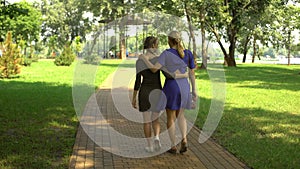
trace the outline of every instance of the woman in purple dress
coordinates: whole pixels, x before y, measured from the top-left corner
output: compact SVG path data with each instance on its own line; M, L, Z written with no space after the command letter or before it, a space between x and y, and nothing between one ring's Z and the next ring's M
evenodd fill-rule
M167 151L173 154L177 153L177 149L175 139L175 132L176 130L174 121L178 118L178 122L179 128L181 132L182 138L181 144L180 153L183 153L187 151L187 125L186 120L184 114L184 109L191 109L191 99L196 100L197 96L195 86L195 77L194 68L196 67L194 63L194 58L190 50L184 49L182 45L180 33L176 31L172 31L168 36L168 43L170 48L164 51L159 57L157 62L153 65L150 61L145 58L145 62L152 72L156 72L164 66L168 71L173 73L178 70L182 73L186 72L188 67L190 81L192 89L192 99L190 93L190 85L187 78L174 79L166 78L165 83L163 88L163 92L167 99L162 100L163 107L166 109L167 117L167 127L171 142L171 149Z

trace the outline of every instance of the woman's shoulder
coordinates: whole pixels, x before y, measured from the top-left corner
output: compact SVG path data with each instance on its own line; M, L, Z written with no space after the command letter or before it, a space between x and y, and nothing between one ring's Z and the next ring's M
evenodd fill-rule
M188 53L192 53L191 50L187 49L184 49L184 51Z
M189 57L193 57L193 52L192 54L191 50L187 49L184 50L185 55L187 55Z

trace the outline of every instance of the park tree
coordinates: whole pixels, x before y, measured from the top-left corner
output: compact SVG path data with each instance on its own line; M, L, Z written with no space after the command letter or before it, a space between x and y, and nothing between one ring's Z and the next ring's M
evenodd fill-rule
M62 2L58 0L49 0L51 1L46 0L42 0L41 5L41 9L43 17L43 22L41 34L43 38L43 42L46 43L57 43L57 46L61 47L66 43L67 39L66 39L68 32L69 32L68 27L65 23L66 17L65 13L66 13L63 2ZM52 37L56 37L54 42L50 41L51 36Z
M22 39L26 41L26 46L29 46L32 41L38 41L40 35L41 19L41 14L39 10L36 6L36 3L29 3L25 1L22 1L18 3L10 4L5 1L4 0L2 4L1 2L0 14L1 12L0 21L0 28L1 28L0 32L1 36L6 33L6 32L11 31L15 41L17 42L21 39L16 38L18 37L22 37Z
M201 52L202 62L200 68L202 69L206 69L207 67L208 51L207 44L208 46L206 31L207 33L206 21L207 11L211 6L210 1L200 0L195 0L191 1L185 1L185 11L187 19L189 24L189 28L191 33L191 38L193 41L193 53L195 58L197 55L196 50L195 37L193 31L191 31L191 29L190 25L193 25L195 29L200 29L201 35ZM195 60L196 62L196 57Z
M49 38L53 36L57 36L56 41L58 47L61 48L69 41L73 41L76 36L80 36L85 41L86 34L90 32L91 30L92 21L84 17L84 12L88 11L87 6L85 1L79 0L42 0L40 4L40 8L42 12L43 17L42 32L41 32L43 39L44 44L49 42Z
M21 65L22 57L21 55L19 46L17 44L13 43L12 36L12 32L8 32L6 38L6 39L3 45L0 42L0 50L3 52L1 57L0 58L0 77L5 78L10 78L20 73L21 71Z
M297 56L295 57L300 57L300 43L296 44L291 45L291 51L292 55Z
M295 6L296 5L286 5L288 6L283 6L279 11L277 21L281 26L279 28L282 38L282 46L287 50L288 64L289 66L290 64L290 58L293 42L293 38L292 32L300 28L300 8Z
M11 26L11 20L15 20L16 17L20 15L27 15L28 11L28 10L23 8L17 3L12 4L5 0L0 0L0 14L1 12L0 19L0 42L3 42L5 38L6 34L8 31L12 31Z
M258 15L263 13L265 9L269 4L269 0L254 0L250 1L234 0L218 0L211 3L211 8L207 8L206 23L209 29L207 30L215 36L215 40L219 45L224 55L225 64L229 66L236 66L235 57L235 53L237 41L237 38L243 27L247 26L245 21L243 19L252 14ZM224 42L221 42L223 38L229 45L228 51L225 49Z

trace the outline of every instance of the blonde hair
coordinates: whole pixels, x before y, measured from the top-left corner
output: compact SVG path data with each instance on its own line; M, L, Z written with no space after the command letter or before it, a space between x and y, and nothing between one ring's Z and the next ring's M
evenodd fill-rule
M173 44L171 45L176 45L176 48L181 58L185 57L184 56L184 49L181 42L181 36L179 32L177 31L171 31L168 35L168 37L170 41Z

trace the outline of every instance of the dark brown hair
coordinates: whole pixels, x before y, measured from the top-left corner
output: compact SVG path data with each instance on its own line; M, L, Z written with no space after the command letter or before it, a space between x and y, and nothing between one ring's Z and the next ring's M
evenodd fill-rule
M144 42L144 49L148 49L152 48L153 45L158 43L158 38L157 38L153 36L150 36L146 37L146 38Z

